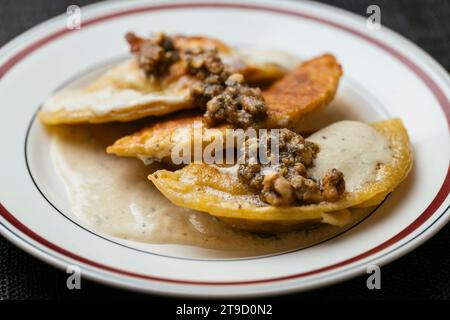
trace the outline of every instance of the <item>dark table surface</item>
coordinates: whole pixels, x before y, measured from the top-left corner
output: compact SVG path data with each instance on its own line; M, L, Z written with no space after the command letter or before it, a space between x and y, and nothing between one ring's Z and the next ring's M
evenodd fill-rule
M327 299L334 298L347 299L351 298L366 299L401 298L422 299L450 299L450 224L426 243L409 254L382 268L382 290L367 290L365 275L337 285L309 292L288 296L297 299ZM31 299L140 298L155 300L163 299L158 296L142 295L101 285L87 280L83 280L82 289L69 291L66 287L66 274L25 253L0 236L0 299ZM409 0L336 0L321 1L365 16L367 5L376 4L380 6L382 24L398 32L424 49L449 71L450 67L450 1L446 0L413 1ZM95 2L91 0L0 0L0 46L31 27L65 11L69 5L75 4L80 6Z

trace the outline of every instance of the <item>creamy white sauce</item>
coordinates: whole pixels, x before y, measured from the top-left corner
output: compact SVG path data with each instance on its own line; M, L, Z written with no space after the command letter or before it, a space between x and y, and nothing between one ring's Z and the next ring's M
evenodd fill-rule
M352 192L356 190L367 182L376 179L376 169L378 164L389 164L392 160L392 154L387 139L373 128L365 123L354 121L340 121L326 127L309 136L307 140L315 143L320 146L320 151L317 155L313 167L308 169L308 174L316 179L321 179L328 169L335 168L343 172L347 192Z
M286 233L271 237L259 235L235 229L205 213L179 207L167 200L147 179L147 175L160 167L156 165L146 166L136 159L122 158L106 154L104 149L119 137L134 132L137 128L127 128L125 124L115 125L79 126L62 127L52 132L52 158L66 188L72 212L85 224L99 232L120 238L147 243L180 244L223 250L230 252L240 252L239 256L272 253L307 246L328 238L344 230L341 228L325 224L312 231L306 230ZM367 210L353 211L350 224L357 222L367 214ZM234 173L232 168L223 169Z
M228 166L223 166L211 165L214 167L221 173L230 175L231 176L236 179L238 178L237 174L239 166L239 164L234 164L236 165Z
M293 69L301 62L297 55L292 54L285 51L272 49L252 48L240 48L236 50L238 53L247 64L254 65L268 65L272 64L277 65L287 70Z
M155 104L155 108L157 107L172 105L177 105L189 101L190 95L189 90L184 90L177 92L153 92L145 93L131 89L119 89L111 87L107 87L99 90L91 91L80 89L63 90L46 101L43 107L43 111L55 111L62 110L71 111L88 109L99 115L105 114L112 111L124 109L137 106Z

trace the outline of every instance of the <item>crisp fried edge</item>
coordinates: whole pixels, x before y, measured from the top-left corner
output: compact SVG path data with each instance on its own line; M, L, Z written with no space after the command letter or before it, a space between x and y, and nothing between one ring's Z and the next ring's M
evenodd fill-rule
M272 128L276 128L280 127L291 128L304 116L319 108L328 104L334 99L339 83L340 78L343 73L342 68L333 55L329 54L324 55L314 58L302 64L294 71L288 74L264 91L263 94L268 106L268 114L267 119L263 127Z

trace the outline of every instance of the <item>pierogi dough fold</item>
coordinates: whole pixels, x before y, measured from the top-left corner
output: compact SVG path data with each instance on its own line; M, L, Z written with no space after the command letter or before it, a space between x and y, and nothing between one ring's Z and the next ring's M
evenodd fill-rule
M294 206L271 206L261 201L258 196L245 185L234 175L219 169L215 165L199 164L190 164L179 170L175 171L159 170L148 177L162 193L176 205L206 212L231 224L236 227L259 232L278 232L297 228L302 225L310 223L339 223L341 216L346 214L344 210L358 206L371 206L381 202L386 195L391 192L406 178L412 167L412 157L408 135L401 121L396 119L372 123L366 130L362 130L362 139L367 139L372 134L369 129L375 129L379 137L372 141L366 141L369 146L378 141L380 137L385 140L387 147L383 152L389 156L378 158L379 149L373 150L373 155L365 155L354 148L353 165L344 162L340 164L336 161L337 168L344 171L344 179L346 174L358 183L344 193L338 201ZM351 173L352 168L363 170L359 162L372 158L372 172L359 172L366 177L358 180L358 171ZM364 150L370 153L373 148L369 147ZM339 152L331 150L320 152ZM343 143L344 148L350 146ZM319 152L316 160L321 157ZM339 215L334 216L335 211ZM338 218L333 221L333 217Z
M197 107L191 89L199 80L192 75L186 73L186 67L183 61L177 61L173 63L167 73L160 77L148 77L139 66L136 56L112 68L86 88L64 89L57 93L45 102L38 118L46 124L102 123L116 121L130 121L149 116L163 116L181 110L191 109ZM174 36L173 40L176 47L181 50L199 47L207 49L216 48L223 62L229 66L231 73L241 73L250 85L266 85L280 78L289 70L295 67L299 63L296 58L286 53L275 51L251 50L250 48L241 51L230 47L217 39L199 36Z

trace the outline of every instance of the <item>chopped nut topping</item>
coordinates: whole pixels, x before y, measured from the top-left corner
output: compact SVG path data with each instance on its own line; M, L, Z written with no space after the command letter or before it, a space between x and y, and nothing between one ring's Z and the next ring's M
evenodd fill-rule
M287 129L281 129L279 133L279 144L278 148L279 154L279 164L275 165L270 163L266 164L259 163L254 157L250 156L249 150L260 143L259 140L264 138L267 144L266 152L268 159L271 155L271 142L272 136L269 132L265 137L247 139L244 145L244 149L241 157L238 172L238 177L240 181L259 193L261 200L275 206L284 206L297 204L316 203L323 201L333 202L338 200L345 190L345 183L343 173L336 169L332 169L328 170L320 181L316 181L308 177L306 169L313 165L313 160L319 151L318 145L308 141L304 140L302 136Z
M207 103L205 117L206 123L211 126L217 123L221 123L225 122L230 123L239 127L247 128L264 118L266 114L266 106L259 88L251 88L244 84L244 80L242 74L233 74L226 80L225 84L226 88Z
M126 38L131 47L131 52L136 54L140 68L148 75L162 76L170 68L171 64L180 59L186 63L186 72L201 80L192 87L192 92L195 97L197 106L206 110L205 121L208 125L214 125L222 123L229 123L235 126L246 128L263 119L266 114L266 105L259 88L251 88L245 82L242 74L231 74L227 66L222 62L217 48L209 49L198 47L187 49L181 52L175 48L173 40L161 32L151 39L143 39L132 33L127 33Z
M205 108L208 102L213 98L221 93L225 90L225 83L230 74L226 65L223 64L218 54L217 49L205 49L198 47L190 50L186 50L183 54L183 57L187 65L187 72L200 80L201 82L194 86L192 90L196 98L196 102L200 107Z
M136 54L138 63L141 69L146 72L147 76L155 75L156 76L160 76L168 71L168 70L173 63L178 60L179 56L171 38L162 33L157 33L154 37L147 39L141 38L132 33L126 33L126 39L130 46L131 52Z
M330 202L337 201L342 193L345 191L345 186L344 177L343 173L336 169L332 169L327 171L322 179L322 185L323 193L322 193L325 200Z
M256 122L262 120L266 114L266 106L260 90L257 88L251 88L245 82L242 74L231 74L226 66L220 58L217 49L213 50L200 48L196 48L183 53L188 65L188 72L203 81L193 89L197 99L197 103L202 107L206 107L205 119L206 123L210 126L221 123L229 123L239 127L247 128Z
M251 88L246 84L242 75L237 73L231 74L226 65L222 63L217 50L207 50L200 48L196 48L185 53L186 60L188 64L188 69L191 74L195 74L202 82L194 88L194 93L197 98L197 103L201 106L206 107L205 120L207 124L211 126L216 124L225 122L240 127L246 128L258 121L262 120L266 114L266 105L259 88Z
M217 48L211 49L205 49L201 47L196 47L196 48L185 50L183 53L183 57L186 61L189 73L196 75L199 79L204 80L211 76L216 76L223 82L228 78L229 72L226 65L223 64L218 52Z

